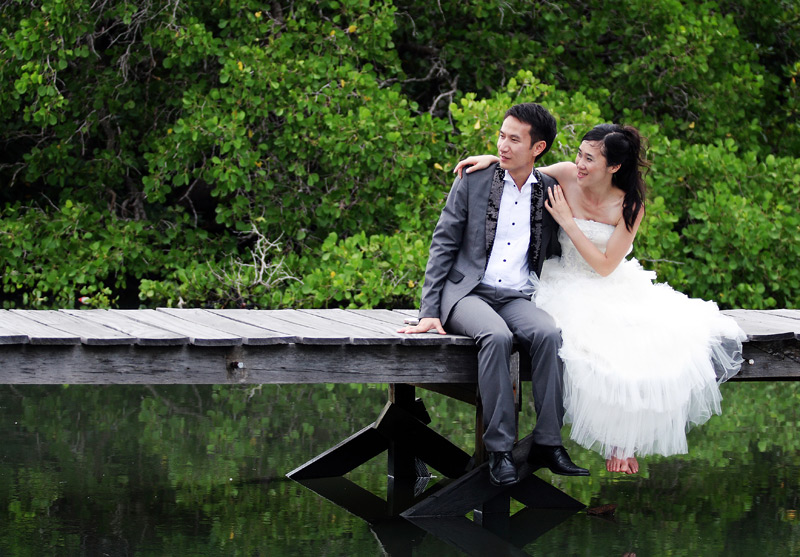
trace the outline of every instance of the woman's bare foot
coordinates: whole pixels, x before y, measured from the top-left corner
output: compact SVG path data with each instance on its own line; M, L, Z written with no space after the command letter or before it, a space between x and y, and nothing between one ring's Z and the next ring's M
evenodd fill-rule
M611 457L605 461L608 472L615 472L627 474L636 474L639 470L639 464L635 457L621 458L616 455L617 451L615 450Z
M606 460L606 467L609 472L615 472L628 474L633 473L630 471L628 459L620 458L613 456Z

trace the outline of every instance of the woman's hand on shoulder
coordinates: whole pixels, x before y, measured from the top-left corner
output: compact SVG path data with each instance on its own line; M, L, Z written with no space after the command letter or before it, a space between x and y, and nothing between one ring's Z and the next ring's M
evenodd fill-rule
M546 190L548 198L545 201L545 208L553 217L559 226L566 229L573 224L573 213L567 201L561 186L557 184L553 187Z
M491 164L500 160L497 156L491 155L481 155L477 156L471 156L460 161L455 167L453 172L458 174L458 178L463 178L463 172L470 173L476 170L486 168ZM463 169L466 167L470 167L465 170Z

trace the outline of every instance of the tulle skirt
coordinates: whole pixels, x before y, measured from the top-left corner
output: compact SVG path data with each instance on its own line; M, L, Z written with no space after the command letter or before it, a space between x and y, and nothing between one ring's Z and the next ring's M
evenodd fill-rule
M736 374L742 363L741 348L746 336L733 319L720 313L715 303L687 297L665 284L652 283L656 273L644 270L635 259L625 260L610 276L565 269L558 259L547 260L534 296L537 305L552 315L562 331L563 344L560 353L565 364L564 379L565 422L572 424L571 438L585 448L597 451L606 458L654 454L668 455L687 452L686 434L692 426L701 424L720 411L721 396L718 384Z

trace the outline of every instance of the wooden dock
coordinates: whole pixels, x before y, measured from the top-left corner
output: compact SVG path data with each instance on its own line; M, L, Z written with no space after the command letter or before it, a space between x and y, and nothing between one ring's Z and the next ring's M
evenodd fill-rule
M584 506L539 478L525 461L530 438L521 439L513 451L523 480L508 489L490 485L481 442L482 429L480 403L477 393L477 350L471 338L436 334L405 335L396 332L416 310L226 310L165 308L156 310L69 310L47 311L0 310L0 384L189 384L262 383L388 383L389 401L373 423L286 475L367 520L378 533L380 524L403 517L418 528L446 538L458 532L454 545L464 548L503 547L512 555L518 550L489 531L509 531L509 498L522 502L528 510L549 509L537 519L537 529L524 520L524 532L535 537ZM800 380L800 310L728 310L749 336L744 348L745 365L735 380ZM474 453L469 454L435 432L423 402L414 395L418 386L476 405ZM386 502L351 483L343 475L387 450L389 497ZM518 399L528 371L523 358L512 357L512 379ZM428 464L449 479L419 493L417 480L426 474ZM473 522L463 516L473 509Z
M0 382L8 384L96 384L353 383L468 384L476 382L477 367L475 342L464 336L435 334L407 335L395 332L407 317L415 317L416 310L219 310L166 308L155 310L0 310ZM745 346L745 365L737 380L776 380L800 378L800 310L728 310L750 337Z

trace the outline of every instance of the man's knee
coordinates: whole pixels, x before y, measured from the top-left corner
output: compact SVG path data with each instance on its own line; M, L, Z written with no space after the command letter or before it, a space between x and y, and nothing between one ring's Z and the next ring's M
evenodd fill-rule
M537 351L541 348L555 349L558 350L561 346L561 331L552 317L544 312L539 312L535 321L523 329L524 344L530 347L531 352Z
M560 348L562 342L561 331L551 319L551 322L544 326L538 331L539 341L542 346L551 346L556 348Z
M506 349L510 352L514 340L512 332L506 328L507 329L496 329L488 330L476 339L477 342L480 347L489 347Z

